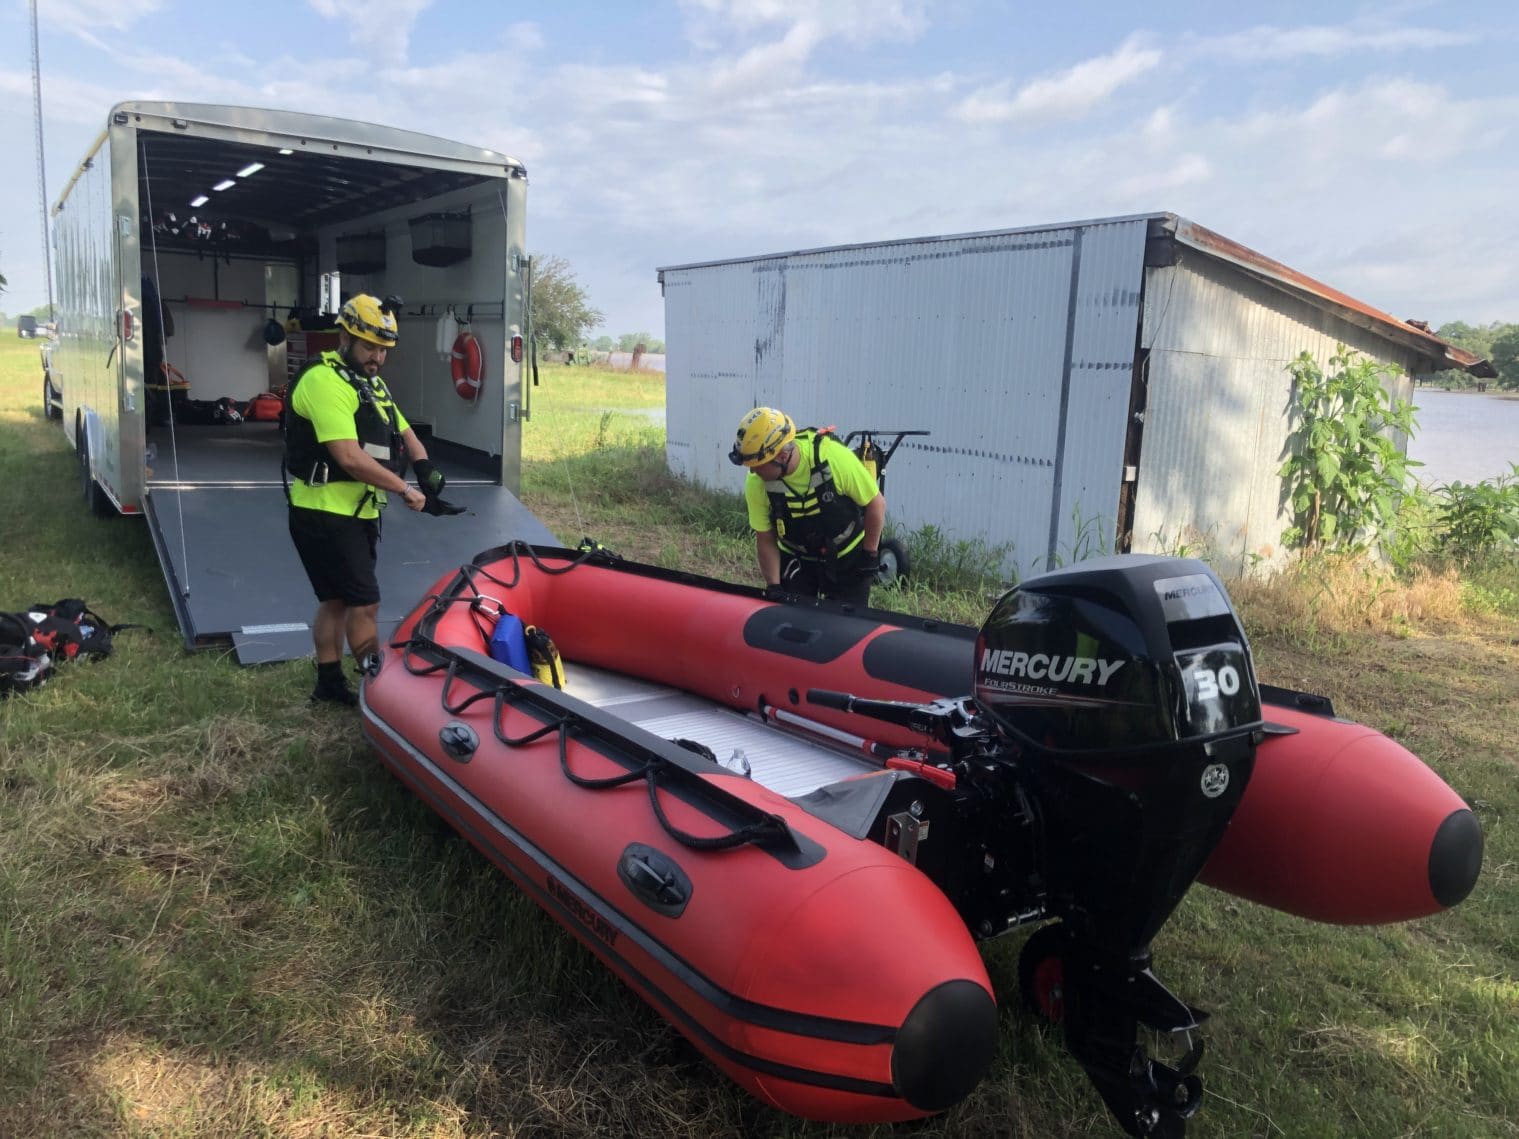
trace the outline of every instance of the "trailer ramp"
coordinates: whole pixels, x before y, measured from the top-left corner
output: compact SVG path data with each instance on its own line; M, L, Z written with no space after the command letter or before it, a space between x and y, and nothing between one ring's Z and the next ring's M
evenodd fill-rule
M193 649L231 642L241 664L274 662L312 656L310 623L317 604L288 533L286 497L277 477L270 478L266 464L261 478L225 478L205 483L173 479L173 471L155 472L142 505L186 645ZM455 517L433 517L395 505L383 512L378 574L382 598L378 623L383 638L440 576L471 560L480 551L517 538L534 544L559 545L553 534L505 487L481 481L471 482L462 474L456 483L451 474L445 497L467 511Z

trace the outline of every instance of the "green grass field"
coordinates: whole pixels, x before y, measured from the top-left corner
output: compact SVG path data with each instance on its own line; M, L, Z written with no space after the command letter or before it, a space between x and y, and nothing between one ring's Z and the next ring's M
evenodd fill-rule
M681 1136L1057 1137L1115 1133L1098 1098L1059 1042L1016 1010L1017 934L984 947L1003 1004L1003 1046L991 1075L964 1105L924 1124L856 1129L816 1126L763 1108L730 1085L669 1027L392 779L366 750L350 712L308 707L309 662L242 669L223 651L185 655L142 520L87 518L63 433L42 419L36 342L0 339L0 610L77 594L112 620L148 623L155 634L123 633L112 659L62 670L47 688L0 705L0 1136L291 1137ZM1213 1012L1202 1069L1209 1091L1194 1136L1519 1136L1519 842L1508 816L1519 813L1513 738L1519 719L1519 583L1510 567L1466 579L1428 574L1408 583L1316 566L1311 573L1234 588L1265 681L1329 693L1343 714L1372 724L1419 753L1474 804L1488 835L1484 875L1471 899L1451 913L1403 926L1353 930L1314 925L1199 887L1155 942L1157 971L1181 996ZM635 411L664 401L659 378L547 369L527 428L524 500L569 544L589 533L629 555L753 583L753 555L736 499L697 492L664 474L662 430ZM877 601L976 622L987 605L974 549L926 561L921 585Z

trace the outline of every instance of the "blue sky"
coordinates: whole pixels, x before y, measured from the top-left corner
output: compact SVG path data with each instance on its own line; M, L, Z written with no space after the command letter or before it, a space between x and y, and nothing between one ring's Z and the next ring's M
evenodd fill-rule
M612 334L663 329L656 266L844 243L1005 228L1165 210L1176 212L1404 319L1519 322L1519 4L1511 3L1024 3L1011 0L686 0L643 4L580 0L528 5L501 0L269 0L257 6L171 0L39 0L48 194L55 197L117 100L166 99L288 108L391 124L497 149L523 160L529 170L529 249L569 260ZM44 300L32 135L29 13L25 0L0 0L0 141L12 171L0 184L0 270L11 281L0 308L18 312Z

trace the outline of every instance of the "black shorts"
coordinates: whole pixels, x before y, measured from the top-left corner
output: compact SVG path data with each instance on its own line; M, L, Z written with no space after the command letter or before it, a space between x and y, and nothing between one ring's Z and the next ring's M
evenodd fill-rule
M289 511L289 528L292 539L319 602L338 600L352 607L377 604L381 599L375 571L379 530L378 520L355 518L321 510L291 507Z
M782 550L781 584L786 591L800 596L815 597L868 607L872 580L861 576L856 566L862 554L861 546L857 546L849 553L830 562L801 558Z

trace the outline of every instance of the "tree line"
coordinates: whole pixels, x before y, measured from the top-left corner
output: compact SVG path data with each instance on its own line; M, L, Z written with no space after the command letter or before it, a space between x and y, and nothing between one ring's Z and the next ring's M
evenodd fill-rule
M1461 321L1454 321L1440 326L1434 333L1446 341L1492 362L1498 374L1497 386L1506 389L1519 389L1519 323L1507 323L1495 321L1487 325L1471 325ZM1458 369L1434 374L1433 381L1453 387L1465 387L1473 382L1470 376Z
M531 303L532 324L536 338L544 347L559 350L586 348L595 350L633 352L641 345L644 353L663 353L665 343L646 331L625 333L618 337L604 334L593 340L588 339L590 332L602 323L604 314L590 304L586 288L577 280L572 268L564 258L554 255L540 255L533 258L533 283Z

